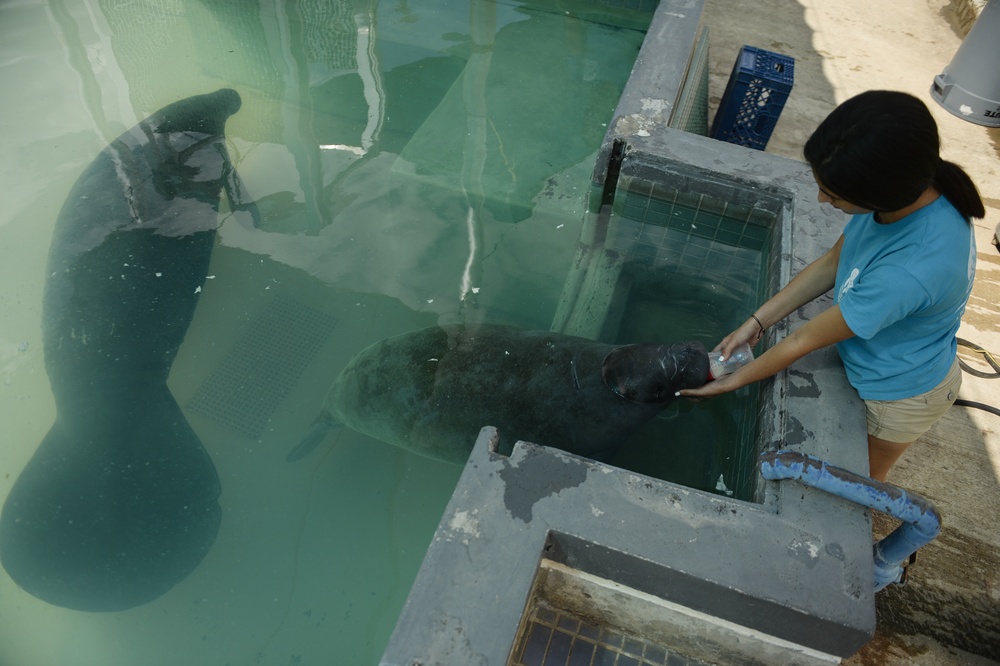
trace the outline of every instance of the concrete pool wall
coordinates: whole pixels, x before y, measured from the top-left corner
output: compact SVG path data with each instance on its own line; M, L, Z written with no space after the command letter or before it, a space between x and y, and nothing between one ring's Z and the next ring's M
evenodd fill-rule
M831 663L858 650L875 630L871 529L865 509L793 482L757 481L754 503L698 491L550 449L539 443L518 442L509 458L495 452L496 430L484 427L439 526L383 658L386 665L564 663L548 652L562 625L544 620L553 608L570 611L578 629L588 623L638 637L686 663ZM690 68L700 26L701 0L661 0L595 167L591 225L599 229L601 213L612 203L615 180L636 173L726 201L736 198L768 213L774 221L767 290L771 294L836 241L843 221L821 208L806 164L713 140L672 127ZM792 449L859 473L867 473L863 404L849 385L834 348L811 354L762 386L756 441L758 450ZM764 342L770 346L825 306L825 298L803 308L769 330ZM532 652L531 636L548 636L545 650ZM581 248L600 241L600 232L581 241ZM597 653L599 640L579 638Z

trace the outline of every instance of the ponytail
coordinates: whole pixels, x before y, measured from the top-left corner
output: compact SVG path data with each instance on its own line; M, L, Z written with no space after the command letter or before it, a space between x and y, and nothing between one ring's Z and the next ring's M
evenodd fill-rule
M957 209L960 214L968 220L972 218L983 218L985 214L985 207L978 191L974 183L967 173L958 165L947 161L941 161L934 175L933 182L934 187Z

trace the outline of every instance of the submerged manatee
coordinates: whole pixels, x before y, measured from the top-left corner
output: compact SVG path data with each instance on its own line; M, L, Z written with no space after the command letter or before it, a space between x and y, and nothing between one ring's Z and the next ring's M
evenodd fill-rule
M236 180L225 148L224 124L242 103L236 91L225 89L168 105L113 141L79 177L60 213L50 251L43 307L44 355L57 410L56 421L16 481L0 515L0 561L13 580L30 594L55 605L86 611L120 611L155 599L189 574L206 555L220 525L220 485L213 463L179 408L165 381L193 316L214 243L221 189Z
M482 425L496 426L508 447L517 439L544 444L587 457L600 458L613 454L640 427L673 400L676 390L704 385L708 370L707 354L701 343L651 344L616 346L550 332L529 331L504 325L472 324L428 328L386 339L367 348L354 357L335 380L312 431L288 456L289 461L299 459L320 442L328 429L339 423L385 442L435 459L464 464Z

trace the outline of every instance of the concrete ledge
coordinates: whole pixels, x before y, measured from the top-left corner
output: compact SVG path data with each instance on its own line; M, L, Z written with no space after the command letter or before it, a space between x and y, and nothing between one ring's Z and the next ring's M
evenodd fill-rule
M518 441L510 458L494 453L498 435L494 428L484 428L439 526L381 663L396 666L419 664L506 664L543 555L579 570L605 578L705 614L824 653L842 656L852 654L870 638L874 623L870 540L867 535L843 533L838 515L855 510L848 505L832 506L803 522L799 507L789 501L778 511L685 488L533 444ZM813 491L803 488L795 493L807 498Z
M703 663L730 663L745 666L769 666L775 664L811 666L825 666L841 663L837 657L803 647L661 598L550 560L542 560L532 596L554 607L587 618L596 626L609 627L626 634L655 637L658 644L671 646L672 650Z

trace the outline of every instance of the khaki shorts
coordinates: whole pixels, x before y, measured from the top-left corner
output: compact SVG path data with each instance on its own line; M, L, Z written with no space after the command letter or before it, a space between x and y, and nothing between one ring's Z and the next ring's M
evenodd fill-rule
M892 401L865 400L869 435L888 441L898 443L911 443L925 433L955 403L962 380L962 371L956 358L947 376L939 385L927 392L913 397Z

